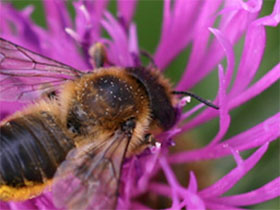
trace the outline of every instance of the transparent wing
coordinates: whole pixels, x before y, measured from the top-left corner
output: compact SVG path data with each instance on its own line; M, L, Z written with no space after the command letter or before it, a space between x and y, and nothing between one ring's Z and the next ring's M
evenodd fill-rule
M58 86L67 80L72 80L82 75L83 72L61 63L33 52L8 41L0 38L0 100L10 101L21 100L21 101L28 100L32 100L38 97L43 93L52 89Z
M118 193L118 189L122 164L130 140L131 139L120 132L115 132L114 136L107 140L102 145L94 143L77 148L70 152L66 159L58 169L54 179L54 183L52 187L53 192L53 196L55 203L58 208L77 209L114 209L117 203Z

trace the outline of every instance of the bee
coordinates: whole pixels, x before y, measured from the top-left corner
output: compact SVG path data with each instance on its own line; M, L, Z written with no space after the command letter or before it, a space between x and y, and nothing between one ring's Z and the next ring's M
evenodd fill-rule
M153 136L159 132L170 129L176 122L178 115L176 107L177 99L174 95L181 94L190 95L210 106L217 108L215 105L188 92L172 91L172 86L156 68L105 66L107 59L105 47L98 42L90 51L95 68L93 72L84 72L54 60L40 55L1 38L0 39L0 100L27 101L32 103L22 110L15 113L3 120L0 124L0 200L7 201L22 201L37 196L50 185L56 206L72 209L86 209L93 205L95 209L114 209L117 202L122 166L124 159L140 152L153 142Z

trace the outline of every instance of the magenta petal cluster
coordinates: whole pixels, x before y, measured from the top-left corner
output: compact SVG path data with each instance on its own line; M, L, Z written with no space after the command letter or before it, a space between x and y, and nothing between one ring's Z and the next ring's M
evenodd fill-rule
M206 0L202 1L184 0L164 0L163 15L161 30L161 36L154 57L156 65L163 71L176 56L192 42L192 49L189 59L179 82L175 87L178 90L187 90L193 87L211 72L218 69L219 87L214 103L219 105L219 111L208 108L196 114L204 105L199 105L185 113L182 108L186 101L185 97L177 104L181 114L176 125L168 131L159 135L161 143L126 161L123 167L122 180L122 189L118 202L118 209L152 209L146 204L137 199L142 195L149 192L169 198L172 202L168 209L242 209L248 206L258 204L280 196L280 176L263 186L252 191L233 195L224 195L254 167L266 152L270 143L280 137L280 112L276 113L255 126L228 139L224 138L230 126L231 118L229 112L235 108L242 105L263 92L280 79L280 62L276 65L257 81L253 82L254 77L258 71L266 45L266 27L279 27L280 17L280 0L276 0L272 13L264 17L258 17L264 0ZM118 18L107 12L108 1L79 1L74 3L75 17L73 21L63 1L49 0L44 0L47 29L42 28L35 24L30 17L34 8L30 5L20 12L7 3L0 3L0 36L36 52L82 70L92 69L88 53L89 48L94 42L100 41L107 44L109 60L114 64L120 66L135 66L139 64L139 48L137 34L137 26L133 21L133 16L138 0L118 0ZM174 164L223 158L230 155L236 162L236 167L205 189L198 189L198 180L194 172L189 172L189 183L187 187L181 185L171 167ZM183 151L173 154L168 153L170 146L174 144L173 140L175 136L182 134L217 117L219 118L219 130L214 138L204 147L193 150ZM52 192L46 191L42 195L24 202L0 202L0 209L11 209L15 210L30 209L57 209L52 201ZM10 114L19 109L23 104L7 102L1 102L1 113ZM233 48L243 35L245 39L241 59L237 64ZM159 182L153 179L160 170L164 173L167 183ZM250 149L254 149L253 153L244 160L239 153ZM110 39L102 37L103 28L109 34ZM226 65L222 67L221 62L225 57ZM215 24L219 18L219 25Z

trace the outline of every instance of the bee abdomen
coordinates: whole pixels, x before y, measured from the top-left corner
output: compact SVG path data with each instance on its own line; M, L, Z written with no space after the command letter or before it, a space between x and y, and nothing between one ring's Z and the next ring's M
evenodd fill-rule
M58 166L65 158L67 154L74 146L73 140L69 139L59 126L52 115L46 112L40 112L42 113L31 114L18 118L12 119L7 123L0 127L1 138L0 139L0 185L6 185L15 188L20 188L32 185L41 184L47 180L52 178Z

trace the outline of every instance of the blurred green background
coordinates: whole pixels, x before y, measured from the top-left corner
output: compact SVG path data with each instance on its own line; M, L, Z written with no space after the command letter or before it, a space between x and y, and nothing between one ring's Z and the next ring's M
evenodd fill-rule
M260 95L235 110L231 111L231 125L225 139L226 139L250 128L270 117L279 111L279 81ZM160 38L163 4L163 0L139 0L136 11L134 21L137 25L140 47L152 53L154 53ZM279 168L280 164L279 152L280 146L279 141L274 141L270 146L268 151L259 163L227 194L232 194L246 192L262 186L278 176L280 172ZM279 26L276 28L266 27L267 37L266 50L259 70L254 81L256 81L264 75L269 70L279 62L280 55L279 42L280 32ZM216 93L218 87L217 70L215 70L206 78L197 85L192 91L205 98L213 99ZM190 45L170 64L166 72L167 77L175 84L180 77L180 73L184 71L191 48ZM199 145L204 145L214 137L219 128L218 123L218 118L201 126L193 130L191 134L197 140ZM20 9L31 3L36 7L32 17L37 24L45 27L44 12L42 2L39 0L34 1L12 1L15 7ZM213 162L215 168L212 180L213 182L235 167L235 163L231 157L221 159ZM252 207L252 209L280 209L280 200L278 198ZM264 0L264 4L260 16L264 16L271 13L275 2L274 0ZM238 63L241 55L244 39L243 37L235 47L235 55ZM116 14L116 1L110 1L108 9L114 14ZM69 9L74 18L74 10L71 1L68 1ZM248 157L254 150L242 153L243 157ZM198 103L193 100L188 107L192 107Z

